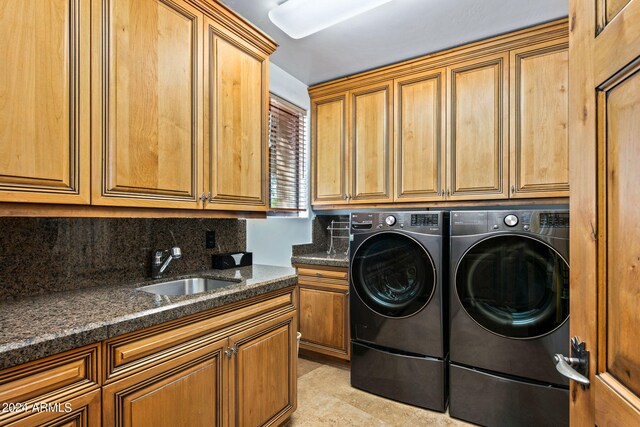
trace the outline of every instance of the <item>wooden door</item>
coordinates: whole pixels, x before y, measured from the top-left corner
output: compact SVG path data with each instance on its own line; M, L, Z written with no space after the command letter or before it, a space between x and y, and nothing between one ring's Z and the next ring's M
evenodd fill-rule
M90 77L89 46L90 4L88 0L0 0L0 201L87 204L90 200L89 87Z
M296 369L297 365L296 334L297 328L295 310L230 337L230 347L235 350L231 360L229 373L230 383L229 425L252 427L267 425L277 425L287 418L296 408Z
M560 39L510 51L510 161L510 198L569 197L568 112L568 44L566 39Z
M393 175L393 153L392 149L393 133L393 82L387 82L360 88L349 93L350 167L350 183L347 197L350 203L368 203L391 202L393 198L391 183Z
M186 208L198 208L202 184L201 158L202 142L202 42L203 14L183 0L93 0L93 58L92 63L93 129L93 204L106 205Z
M572 382L571 425L627 426L640 424L640 320L638 284L640 280L640 153L638 137L640 133L640 0L625 1L571 0L570 5L570 119L569 123L571 171L571 334L585 342L590 354L590 386L587 390Z
M508 54L504 53L485 57L458 64L447 69L447 85L449 105L448 127L447 198L454 200L493 199L503 199L508 197L508 148L506 141L508 134Z
M312 99L312 182L312 204L316 205L327 204L347 204L348 172L347 115L347 103L348 93L345 92L320 98Z
M46 407L54 410L44 410L37 412L30 416L5 426L10 427L31 427L35 426L58 427L101 427L101 399L100 390L96 390L71 399L66 399L57 406ZM30 410L34 410L33 405Z
M267 152L268 87L268 56L211 19L206 19L205 34L205 190L210 196L205 208L267 211Z
M226 384L226 365L228 361L223 351L227 348L227 339L211 343L201 348L136 374L132 375L103 387L103 425L125 427L173 427L177 426L204 427L219 426L223 425L224 411L224 391Z
M394 143L396 164L395 169L394 202L415 202L439 200L444 199L445 171L445 105L446 88L445 84L446 70L437 69L395 80L395 136Z

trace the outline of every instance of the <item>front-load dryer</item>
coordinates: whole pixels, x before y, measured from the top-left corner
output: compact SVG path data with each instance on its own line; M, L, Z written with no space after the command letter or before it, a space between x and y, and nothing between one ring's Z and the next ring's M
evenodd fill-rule
M446 377L448 350L446 336L447 331L446 292L448 271L446 263L448 222L448 212L416 212L370 213L352 213L350 224L352 239L350 243L350 306L352 349L351 364L351 385L372 393L414 405L444 412L447 404Z
M568 425L569 409L568 381L556 371L553 358L556 353L566 354L569 342L569 212L565 210L533 210L451 211L450 350L450 415L483 425L551 425L555 426Z

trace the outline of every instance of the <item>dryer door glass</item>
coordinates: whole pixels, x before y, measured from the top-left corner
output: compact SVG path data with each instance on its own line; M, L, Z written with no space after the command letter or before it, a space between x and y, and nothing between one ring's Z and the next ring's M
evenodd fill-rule
M426 250L415 240L407 236L397 233L388 232L376 234L363 242L356 250L352 258L351 271L352 282L358 296L370 309L382 315L390 317L405 317L413 315L422 309L429 301L435 290L435 271L434 264Z
M466 312L480 325L490 331L500 335L515 338L534 338L550 333L561 325L569 317L569 267L565 260L552 248L541 241L521 236L498 236L481 241L471 248L462 258L457 267L455 276L457 295Z

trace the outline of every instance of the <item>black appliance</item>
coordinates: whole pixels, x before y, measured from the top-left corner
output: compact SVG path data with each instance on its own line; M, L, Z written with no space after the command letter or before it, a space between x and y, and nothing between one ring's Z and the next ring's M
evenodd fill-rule
M445 300L448 270L445 264L448 240L448 213L422 211L387 213L352 213L350 220L352 239L350 243L350 306L352 347L351 358L351 383L354 387L395 400L438 411L445 411L447 403L446 376L448 350L446 345L447 305Z
M553 360L555 353L566 353L569 345L569 210L451 211L451 269L450 378L450 415L482 425L499 426L560 426L569 424L569 402L568 381L556 371Z

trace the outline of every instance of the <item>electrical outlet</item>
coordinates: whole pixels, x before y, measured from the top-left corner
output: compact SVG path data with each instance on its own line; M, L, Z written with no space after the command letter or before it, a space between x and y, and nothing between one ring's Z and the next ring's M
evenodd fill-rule
M206 231L206 248L208 249L212 249L216 247L215 240L215 232L213 231Z

